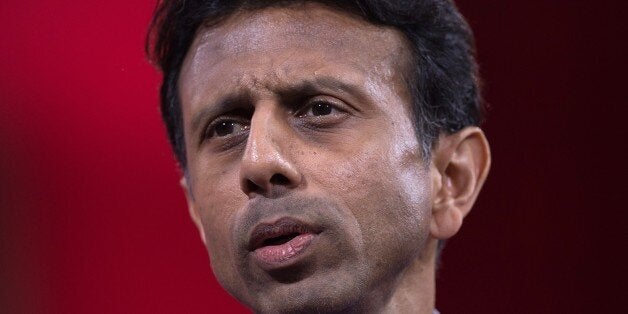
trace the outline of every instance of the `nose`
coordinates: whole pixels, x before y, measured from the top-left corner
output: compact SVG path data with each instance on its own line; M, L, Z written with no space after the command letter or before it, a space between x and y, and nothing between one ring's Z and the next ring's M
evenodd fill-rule
M284 124L276 115L271 108L258 106L253 115L245 150L242 157L240 168L240 183L242 191L251 198L260 195L270 198L277 198L301 184L303 177L291 159L290 144L294 139L289 136L290 132L284 129Z

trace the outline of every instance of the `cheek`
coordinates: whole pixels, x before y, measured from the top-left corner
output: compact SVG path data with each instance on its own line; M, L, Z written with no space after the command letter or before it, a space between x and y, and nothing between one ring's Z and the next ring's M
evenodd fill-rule
M206 244L212 263L215 267L228 263L229 256L224 253L231 252L231 233L234 208L230 207L235 205L234 201L229 201L223 194L219 197L215 197L211 194L206 194L196 200L200 208L201 218L206 239Z
M379 230L383 233L393 230L397 233L423 231L419 230L426 224L425 218L429 213L429 194L431 181L425 173L421 162L405 162L408 159L413 159L413 153L409 152L401 156L393 155L385 155L378 159L366 159L361 166L369 171L362 171L360 176L355 181L360 183L355 188L353 193L354 207L364 224L375 230ZM400 233L401 237L406 236Z
M204 227L208 241L208 244L222 240L222 242L229 237L229 230L233 224L234 215L238 209L242 207L247 198L242 192L239 187L237 173L231 170L230 165L223 167L219 167L208 161L204 161L195 167L190 167L190 171L194 174L192 180L195 202L199 208ZM210 241L208 240L216 239L216 241Z
M372 174L361 180L364 184L358 197L360 201L356 202L352 205L363 232L363 236L366 247L365 254L368 265L379 270L382 265L389 265L380 271L392 275L404 267L410 261L420 256L424 248L429 235L430 199L429 195L431 180L424 174L422 162L408 163L403 162L406 158L413 159L413 154L409 153L405 156L390 156L396 158L374 161L366 166L373 170Z
M317 184L327 195L331 195L348 210L357 222L358 231L365 244L365 255L375 263L385 262L387 254L406 258L421 248L427 237L429 228L431 182L429 174L419 153L418 142L412 139L398 138L387 133L388 137L375 138L369 142L361 142L360 147L349 151L335 152L317 160L319 164L313 173Z
M235 249L232 237L235 217L238 210L243 207L247 197L240 191L237 179L234 173L222 171L216 171L210 168L206 168L202 170L195 169L197 176L193 179L195 203L199 210L206 239L206 247L210 257L213 272L220 283L230 291L242 290L243 285L238 278L233 253Z
M222 197L205 202L209 205L202 208L202 222L207 241L206 246L210 259L212 271L220 285L239 299L242 303L248 304L251 299L246 283L242 281L242 279L234 253L236 249L233 237L234 213L237 212L237 206L242 202L239 200Z

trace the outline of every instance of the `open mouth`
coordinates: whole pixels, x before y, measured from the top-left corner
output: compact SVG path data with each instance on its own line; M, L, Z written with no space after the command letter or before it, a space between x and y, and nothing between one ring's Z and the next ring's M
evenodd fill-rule
M284 244L288 242L301 234L302 233L295 233L297 232L270 238L263 241L261 245L262 247L267 246L274 246Z
M283 218L272 224L261 224L254 228L249 241L249 250L253 253L253 257L259 262L264 265L271 268L285 264L292 260L305 251L319 232L319 231L299 221L289 218Z

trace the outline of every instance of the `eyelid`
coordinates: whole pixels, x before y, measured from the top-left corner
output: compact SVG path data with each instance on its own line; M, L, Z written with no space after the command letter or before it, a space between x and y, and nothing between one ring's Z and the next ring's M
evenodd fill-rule
M199 122L198 133L199 145L203 143L209 136L208 132L220 122L227 120L243 121L247 124L250 124L250 119L253 113L253 108L236 102L223 102L219 107L211 111L212 114L208 114L204 117L202 122Z
M303 116L308 110L312 108L312 106L316 104L321 103L327 104L332 106L334 110L341 112L347 112L350 106L346 104L342 101L330 96L316 96L306 100L303 105L298 107L294 112L294 116Z
M245 127L251 125L247 119L233 115L224 115L216 118L210 121L204 129L201 136L201 142L210 138L214 138L213 133L216 126L223 122L228 121L232 121L240 123ZM227 137L229 136L224 136Z

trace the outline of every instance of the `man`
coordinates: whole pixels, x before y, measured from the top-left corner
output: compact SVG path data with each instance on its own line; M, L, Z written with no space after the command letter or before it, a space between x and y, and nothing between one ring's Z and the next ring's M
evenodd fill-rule
M490 158L488 143L478 126L481 116L471 32L451 2L443 0L419 1L164 1L157 11L153 28L154 56L165 77L161 92L162 112L176 156L184 174L181 183L187 197L190 214L208 250L215 275L224 288L255 312L366 312L431 313L434 309L434 279L439 243L455 234L472 206L488 173Z

